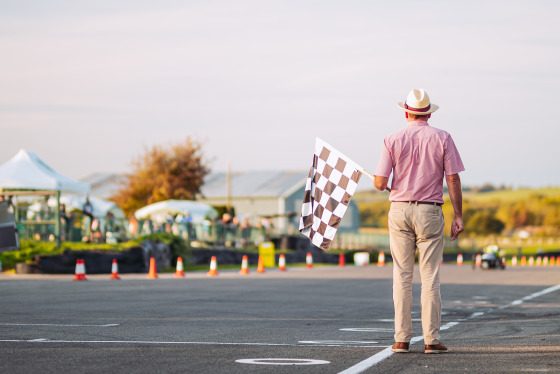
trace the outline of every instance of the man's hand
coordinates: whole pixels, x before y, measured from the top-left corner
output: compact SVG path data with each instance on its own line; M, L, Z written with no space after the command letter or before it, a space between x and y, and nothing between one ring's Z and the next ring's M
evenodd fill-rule
M451 239L452 241L457 239L459 235L464 229L463 220L459 217L455 217L452 223L451 228Z
M390 191L390 190L387 186L388 182L388 178L386 177L379 176L375 175L374 178L374 183L373 181L374 186L377 190L382 191L386 190Z

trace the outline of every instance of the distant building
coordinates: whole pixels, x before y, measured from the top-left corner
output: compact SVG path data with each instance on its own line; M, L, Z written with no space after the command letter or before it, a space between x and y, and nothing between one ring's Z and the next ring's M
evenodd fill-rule
M257 172L242 172L232 173L229 200L239 218L248 217L253 225L264 219L271 219L274 226L281 233L296 233L298 228L306 180L309 172L263 171ZM201 189L202 195L198 201L217 206L225 206L228 202L227 173L222 172L218 173L212 173L207 176ZM360 225L358 207L352 200L339 228L340 231L348 230L357 231Z
M107 199L115 194L121 187L121 183L126 180L125 174L107 173L95 173L83 178L79 180L90 184L90 195L102 198Z
M229 201L239 219L248 218L252 225L267 221L272 223L275 229L282 233L296 233L298 228L306 180L309 172L265 171L258 171L254 172L232 172ZM218 172L207 175L201 190L201 196L196 200L215 206L226 206L228 202L227 172ZM125 174L96 173L80 180L90 184L92 196L107 198L115 194L126 179ZM358 205L352 200L346 213L339 226L339 231L357 231L360 225Z

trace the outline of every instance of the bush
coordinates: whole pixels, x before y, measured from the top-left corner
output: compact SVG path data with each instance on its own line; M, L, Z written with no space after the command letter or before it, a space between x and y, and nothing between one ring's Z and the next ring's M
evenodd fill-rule
M184 264L189 264L191 255L191 248L183 238L169 233L155 233L142 236L131 241L139 246L143 241L161 242L165 243L169 245L173 261L176 262L177 258L180 257L182 258Z
M80 251L89 250L96 250L117 251L127 249L116 245L104 244L75 243L71 242L66 242L62 243L61 247L57 248L55 243L49 242L42 242L27 240L23 240L20 244L20 250L0 253L0 259L3 269L11 269L15 268L16 264L21 262L28 263L33 263L36 256L61 254L66 250Z
M20 250L0 253L0 259L3 269L14 269L17 263L35 263L35 256L53 255L62 254L65 250L78 251L99 251L116 252L125 251L134 246L138 246L144 241L149 240L155 242L164 242L170 246L171 252L174 262L180 255L187 264L190 260L190 248L181 237L166 233L158 233L141 237L124 243L112 244L103 244L72 242L63 242L60 248L57 248L55 243L49 242L43 242L27 240L21 241L20 246Z

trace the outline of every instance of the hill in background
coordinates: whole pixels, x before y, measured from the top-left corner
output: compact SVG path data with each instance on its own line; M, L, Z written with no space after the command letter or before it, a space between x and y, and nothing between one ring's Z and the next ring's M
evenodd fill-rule
M463 199L471 202L478 203L497 201L509 202L522 200L537 196L544 197L556 197L560 196L560 187L530 188L508 189L503 188L495 189L489 189L484 186L479 188L463 187ZM387 191L381 192L373 189L356 192L353 198L356 204L383 201L388 201L389 195ZM446 187L444 190L444 199L448 198Z

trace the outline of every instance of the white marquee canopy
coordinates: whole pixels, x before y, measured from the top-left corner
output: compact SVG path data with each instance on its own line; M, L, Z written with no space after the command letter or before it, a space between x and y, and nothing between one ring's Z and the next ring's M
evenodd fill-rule
M57 246L60 246L61 240L60 209L60 196L62 192L72 192L76 193L89 194L90 190L89 184L77 181L61 174L48 165L36 154L27 150L21 149L14 157L0 166L0 194L11 195L35 195L56 194L56 210L55 229Z
M150 218L163 221L168 213L180 213L185 214L187 211L191 217L193 223L201 223L205 218L216 219L219 215L216 209L209 205L189 200L167 200L145 206L135 212L135 217L138 219Z
M53 191L66 192L89 193L90 188L88 184L74 180L59 173L48 165L33 152L21 149L14 157L0 166L0 192L10 194L17 191Z

